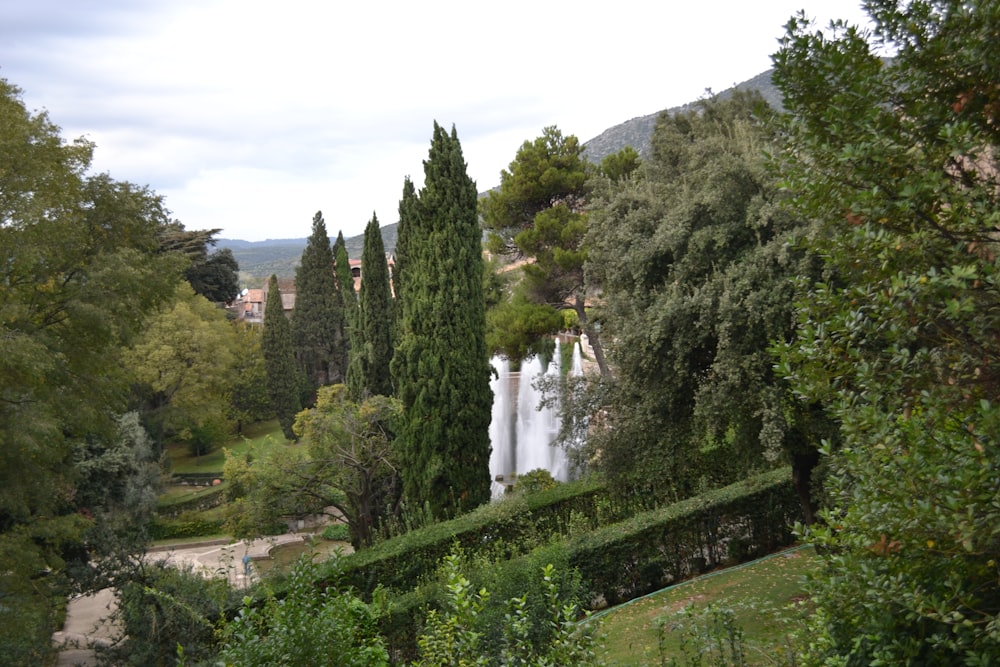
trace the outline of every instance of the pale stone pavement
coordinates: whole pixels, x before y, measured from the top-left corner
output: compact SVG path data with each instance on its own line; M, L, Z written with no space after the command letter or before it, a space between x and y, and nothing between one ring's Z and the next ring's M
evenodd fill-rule
M172 564L185 564L208 577L223 576L235 587L242 587L253 581L256 576L252 569L249 581L244 573L243 557L247 555L252 559L267 558L271 548L279 545L303 541L309 534L283 534L253 541L227 542L214 541L174 546L151 548L146 557L150 559L163 559ZM107 645L116 635L119 630L105 619L113 612L115 599L110 588L94 594L69 600L64 628L53 635L53 642L62 648L57 665L61 667L89 667L96 664L92 645Z

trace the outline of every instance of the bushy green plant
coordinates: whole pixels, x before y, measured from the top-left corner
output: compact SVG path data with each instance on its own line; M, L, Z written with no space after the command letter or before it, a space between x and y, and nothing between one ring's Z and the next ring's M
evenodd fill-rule
M341 523L332 524L324 528L321 535L323 539L334 541L350 541L350 531L348 525Z
M341 667L388 667L389 659L384 643L377 630L377 613L374 609L346 590L316 585L317 569L310 556L300 558L292 568L282 598L268 591L262 604L246 596L236 617L222 625L219 631L222 646L220 656L224 665L247 667L281 665L285 667L311 667L315 665L337 665Z
M576 601L566 599L560 591L560 579L553 565L547 564L541 570L541 584L537 591L529 591L505 601L506 610L501 623L502 640L500 647L491 647L487 640L490 629L485 614L492 596L486 588L475 589L472 583L462 572L461 558L452 554L443 561L442 571L446 579L444 604L441 609L433 609L428 612L423 632L417 640L419 657L412 667L504 665L522 667L545 667L553 665L596 666L605 664L598 656L599 638L591 627L577 623L583 612ZM544 618L539 619L531 610L530 597L538 597L544 601L545 611ZM537 635L540 628L546 638L538 642Z
M207 579L189 567L179 567L160 561L142 565L125 585L118 589L116 618L122 628L123 640L105 652L103 656L113 664L140 667L174 666L179 649L191 665L215 656L215 624L222 616L225 609L236 603L236 595L224 579Z
M543 468L538 468L519 475L517 477L514 486L514 493L532 494L551 489L555 487L558 483L553 477L549 471Z

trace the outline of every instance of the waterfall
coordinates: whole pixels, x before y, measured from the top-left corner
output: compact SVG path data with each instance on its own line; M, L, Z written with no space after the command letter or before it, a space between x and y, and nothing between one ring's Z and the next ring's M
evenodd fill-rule
M560 344L558 340L552 359L545 368L537 356L522 361L520 372L512 372L506 359L495 357L490 361L498 376L490 381L494 396L490 434L492 449L490 464L491 478L495 480L499 474L508 479L512 473L521 474L539 468L547 469L555 479L566 482L569 478L569 468L565 450L552 444L559 432L561 415L558 406L538 409L543 394L532 384L541 376L559 377L561 359ZM574 341L572 373L582 372L579 344ZM493 496L502 495L504 486L494 481Z

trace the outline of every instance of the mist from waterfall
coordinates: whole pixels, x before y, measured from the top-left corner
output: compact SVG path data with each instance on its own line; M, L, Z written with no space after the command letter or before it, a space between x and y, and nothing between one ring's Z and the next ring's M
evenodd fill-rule
M570 472L566 452L561 448L552 444L559 434L561 415L558 405L538 409L543 397L541 392L534 386L537 379L544 376L558 378L561 371L561 342L557 339L551 361L543 368L542 360L537 355L522 361L520 371L511 371L509 361L498 356L490 360L497 375L490 381L494 397L490 433L492 449L490 464L491 480L501 475L506 479L540 468L548 470L557 481L568 481ZM582 374L582 359L579 343L574 340L571 373ZM493 493L495 497L503 494L504 485L493 481Z

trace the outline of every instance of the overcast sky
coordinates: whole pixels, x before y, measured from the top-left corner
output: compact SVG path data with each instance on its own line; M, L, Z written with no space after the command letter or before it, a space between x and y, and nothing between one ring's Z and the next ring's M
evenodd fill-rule
M151 188L165 197L167 207L188 229L223 228L222 237L255 240L308 236L315 211L322 210L331 236L360 234L374 211L383 226L397 221L397 207L405 175L420 186L434 121L458 131L470 175L481 192L495 186L521 144L552 124L584 141L621 122L695 100L708 88L720 91L767 70L783 25L800 8L825 25L832 17L863 21L859 0L550 1L464 2L380 2L209 0L0 0L0 77L21 88L29 111L46 110L67 139L84 136L96 143L94 170Z

